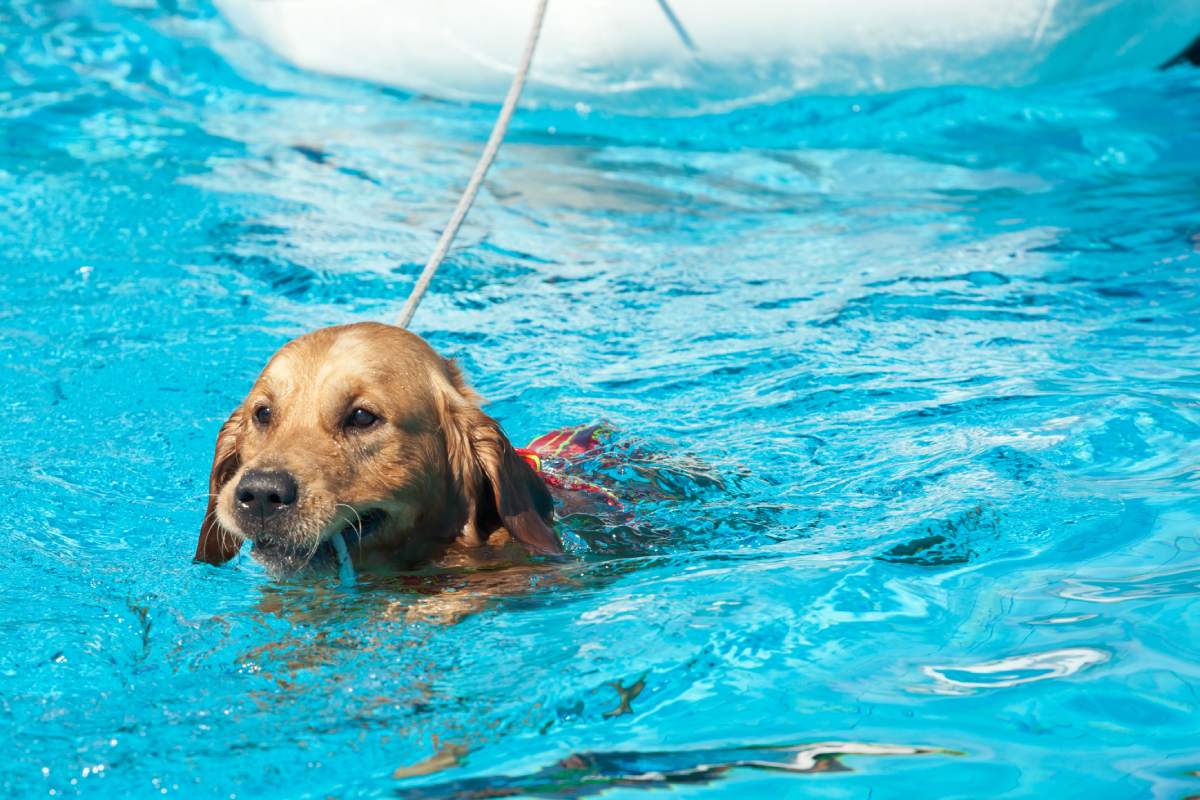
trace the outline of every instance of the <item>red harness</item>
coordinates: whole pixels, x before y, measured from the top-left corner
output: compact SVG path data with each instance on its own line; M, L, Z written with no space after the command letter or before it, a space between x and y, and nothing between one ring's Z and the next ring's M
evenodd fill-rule
M595 454L602 448L603 443L600 437L612 431L603 424L592 424L560 429L536 438L526 448L517 448L516 452L528 463L547 485L563 492L584 492L612 507L623 512L624 506L614 493L605 487L582 479L565 471L571 461Z

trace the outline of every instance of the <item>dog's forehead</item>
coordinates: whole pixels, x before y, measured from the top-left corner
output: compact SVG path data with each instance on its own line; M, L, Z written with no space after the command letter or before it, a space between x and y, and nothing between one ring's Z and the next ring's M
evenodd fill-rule
M385 386L391 391L406 394L417 393L429 384L430 373L438 371L440 359L421 339L400 329L378 324L361 324L319 330L291 341L278 351L265 368L258 382L274 395L281 396L336 387L351 391L361 391L368 388Z

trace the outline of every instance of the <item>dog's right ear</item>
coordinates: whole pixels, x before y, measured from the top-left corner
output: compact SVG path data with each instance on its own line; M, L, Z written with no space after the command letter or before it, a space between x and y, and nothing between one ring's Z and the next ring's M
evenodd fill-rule
M466 522L461 532L463 539L471 545L484 544L499 527L534 554L549 555L562 553L561 545L551 525L553 514L553 500L541 477L516 452L496 421L481 410L478 395L468 387L455 363L447 361L445 365L447 385L441 396L439 411L451 472L461 490L466 512Z
M209 479L208 502L193 561L219 565L231 560L238 552L242 543L241 537L227 530L220 525L216 515L216 507L218 495L222 488L232 477L240 467L236 435L241 426L243 413L240 408L233 412L222 426L217 437L213 461Z

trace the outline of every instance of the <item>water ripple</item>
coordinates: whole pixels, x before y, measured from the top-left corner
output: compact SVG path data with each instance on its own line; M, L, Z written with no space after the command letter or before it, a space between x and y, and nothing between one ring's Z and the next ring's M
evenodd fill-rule
M1142 575L1123 579L1071 579L1058 594L1064 598L1096 603L1121 603L1136 600L1191 596L1200 594L1200 568L1189 568L1169 572Z
M1046 680L1068 677L1091 667L1108 662L1112 656L1107 651L1085 647L1074 647L1003 658L998 660L968 665L944 666L926 666L921 669L926 675L953 688L978 689L1011 687Z

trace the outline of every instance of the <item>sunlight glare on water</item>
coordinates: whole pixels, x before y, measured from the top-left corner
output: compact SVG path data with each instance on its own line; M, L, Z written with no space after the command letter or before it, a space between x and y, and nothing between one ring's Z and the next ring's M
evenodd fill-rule
M8 744L0 785L5 796L446 797L638 795L637 787L734 797L1181 797L1199 793L1200 391L1200 73L1185 69L1018 90L948 88L852 98L812 97L671 121L549 106L522 110L486 190L413 326L443 353L457 358L516 443L565 425L608 420L621 453L701 466L639 512L656 534L565 525L576 554L552 581L472 608L450 580L374 580L349 593L327 578L275 583L248 556L223 569L191 564L216 431L273 350L319 325L392 317L431 248L484 139L495 108L452 104L296 71L232 32L207 3L15 3L0 4L0 432L6 563L0 583L0 735Z

